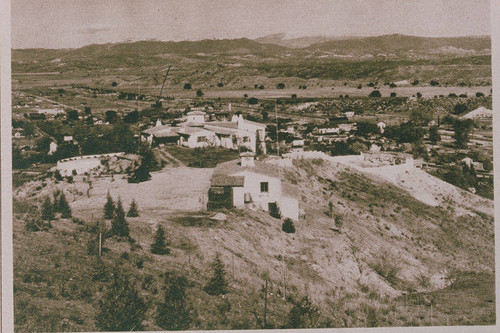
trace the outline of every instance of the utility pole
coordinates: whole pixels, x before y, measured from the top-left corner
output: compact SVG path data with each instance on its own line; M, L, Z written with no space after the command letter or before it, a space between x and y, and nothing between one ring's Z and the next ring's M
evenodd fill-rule
M277 154L278 158L280 156L279 153L279 136L278 121L277 104L276 102L275 107L275 111L276 129L276 134Z
M265 284L265 288L264 311L264 327L262 328L266 328L267 326L267 295L268 293L267 288L268 282L266 277Z
M99 236L99 257L101 257L102 247L102 234L100 231Z

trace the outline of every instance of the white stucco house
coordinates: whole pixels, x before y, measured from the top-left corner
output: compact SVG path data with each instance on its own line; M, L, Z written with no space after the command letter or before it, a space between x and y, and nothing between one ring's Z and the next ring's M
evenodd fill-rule
M240 155L242 159L222 163L217 166L212 177L209 192L208 209L224 207L229 208L233 207L238 208L246 207L257 210L270 211L277 208L280 212L281 218L289 218L296 221L299 219L298 189L281 181L279 170L276 166L259 161L254 160L255 153L250 152L245 152Z
M195 111L189 111L185 117L185 121L187 122L200 123L204 123L205 121L206 112L197 110Z
M179 136L178 144L191 148L200 148L210 146L218 146L218 139L215 133L211 131L205 129L201 127L197 127L184 126L175 130Z

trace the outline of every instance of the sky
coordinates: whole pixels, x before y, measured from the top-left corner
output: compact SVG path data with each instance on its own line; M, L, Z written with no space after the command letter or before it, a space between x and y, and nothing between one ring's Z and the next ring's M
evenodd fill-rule
M490 35L489 0L201 0L11 0L11 43L13 48L75 48L90 44L154 39L168 41L238 38L242 37L255 38L277 33L285 33L289 38L305 36L371 36L397 33L409 35L434 37L449 36Z

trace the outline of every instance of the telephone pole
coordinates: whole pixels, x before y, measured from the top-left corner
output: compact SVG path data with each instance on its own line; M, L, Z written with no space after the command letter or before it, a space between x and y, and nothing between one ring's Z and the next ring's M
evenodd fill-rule
M276 102L275 107L275 112L276 130L276 134L277 154L278 158L280 156L279 153L279 134L278 121L277 104Z

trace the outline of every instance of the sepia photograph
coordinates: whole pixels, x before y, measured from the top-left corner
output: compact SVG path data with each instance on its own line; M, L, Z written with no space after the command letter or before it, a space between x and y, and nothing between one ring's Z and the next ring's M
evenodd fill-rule
M493 101L491 2L487 0L330 0L140 0L10 0L9 108L2 107L2 278L11 284L3 284L2 312L10 314L14 332L189 331L434 327L470 330L479 327L496 330ZM5 253L10 253L12 263L6 266Z

